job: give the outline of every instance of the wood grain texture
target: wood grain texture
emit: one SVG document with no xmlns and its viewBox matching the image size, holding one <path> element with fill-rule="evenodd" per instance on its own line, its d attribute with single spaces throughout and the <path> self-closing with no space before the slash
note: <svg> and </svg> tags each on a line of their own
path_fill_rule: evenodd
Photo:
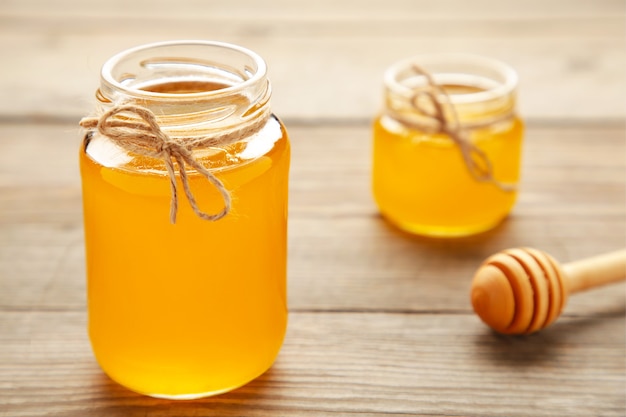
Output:
<svg viewBox="0 0 626 417">
<path fill-rule="evenodd" d="M 188 402 L 174 402 L 148 398 L 130 392 L 113 383 L 100 372 L 91 355 L 84 331 L 85 319 L 83 312 L 13 312 L 0 315 L 0 404 L 5 416 L 105 416 L 109 417 L 160 416 L 375 416 L 396 415 L 419 416 L 445 415 L 450 416 L 621 416 L 624 409 L 624 369 L 623 353 L 625 320 L 621 312 L 610 317 L 565 319 L 559 328 L 527 338 L 503 337 L 489 331 L 469 315 L 292 313 L 285 345 L 274 367 L 256 381 L 231 393 L 212 398 Z"/>
<path fill-rule="evenodd" d="M 147 2 L 106 2 L 71 0 L 58 2 L 4 0 L 0 6 L 0 55 L 12 62 L 2 67 L 0 81 L 0 95 L 12 99 L 0 101 L 0 115 L 11 118 L 74 118 L 89 112 L 102 63 L 115 53 L 135 45 L 162 40 L 191 38 L 219 40 L 243 45 L 260 53 L 268 62 L 274 89 L 274 108 L 284 119 L 369 119 L 379 110 L 382 100 L 382 73 L 395 61 L 419 54 L 437 52 L 465 52 L 491 56 L 509 63 L 521 73 L 520 108 L 524 116 L 535 119 L 557 118 L 561 119 L 610 120 L 624 118 L 623 98 L 626 94 L 626 9 L 621 1 L 502 2 L 497 0 L 432 2 L 426 1 L 314 2 L 202 2 L 195 0 Z"/>
<path fill-rule="evenodd" d="M 528 246 L 543 249 L 564 263 L 617 249 L 624 245 L 626 225 L 626 146 L 623 127 L 603 128 L 594 127 L 529 128 L 525 140 L 524 175 L 519 202 L 510 218 L 493 231 L 476 237 L 446 241 L 412 237 L 389 226 L 378 214 L 370 192 L 370 126 L 297 126 L 289 127 L 293 148 L 290 194 L 289 298 L 293 310 L 364 310 L 457 311 L 469 313 L 468 291 L 473 274 L 482 260 L 495 252 L 509 247 Z M 78 309 L 84 307 L 84 269 L 81 206 L 77 160 L 79 133 L 74 125 L 0 125 L 0 273 L 5 277 L 0 294 L 0 306 L 15 308 L 33 307 Z M 602 314 L 604 308 L 595 301 L 602 297 L 610 308 L 625 304 L 624 286 L 617 285 L 573 298 L 565 314 Z M 49 156 L 27 167 L 23 162 L 33 153 Z M 593 147 L 588 145 L 593 134 Z"/>
<path fill-rule="evenodd" d="M 137 396 L 104 377 L 91 355 L 85 331 L 84 266 L 79 181 L 76 163 L 79 135 L 74 125 L 2 124 L 0 134 L 0 416 L 249 416 L 388 415 L 561 416 L 620 416 L 624 410 L 624 316 L 626 304 L 623 284 L 573 297 L 563 317 L 551 329 L 525 340 L 494 335 L 471 313 L 468 292 L 472 272 L 486 256 L 505 247 L 525 245 L 541 247 L 564 261 L 620 247 L 624 241 L 626 161 L 622 158 L 624 127 L 529 127 L 526 140 L 524 187 L 514 214 L 499 228 L 481 236 L 453 241 L 414 238 L 391 228 L 378 216 L 369 191 L 369 125 L 296 125 L 289 128 L 293 142 L 290 214 L 289 298 L 291 311 L 289 333 L 277 364 L 267 375 L 232 393 L 202 401 L 174 403 Z M 24 164 L 34 154 L 46 155 L 35 164 Z"/>
<path fill-rule="evenodd" d="M 561 318 L 551 328 L 527 338 L 507 337 L 493 333 L 470 311 L 469 288 L 473 273 L 485 257 L 507 247 L 530 246 L 545 250 L 563 263 L 626 247 L 626 135 L 624 100 L 626 93 L 626 11 L 623 0 L 534 0 L 516 1 L 480 0 L 293 1 L 117 0 L 0 0 L 0 261 L 0 417 L 99 417 L 286 416 L 420 416 L 621 417 L 626 415 L 626 285 L 622 283 L 572 296 Z M 173 402 L 139 396 L 113 383 L 101 372 L 92 355 L 86 333 L 84 260 L 80 183 L 76 158 L 81 137 L 76 122 L 92 110 L 100 65 L 113 54 L 130 46 L 153 41 L 186 38 L 214 39 L 241 44 L 261 54 L 269 64 L 275 112 L 285 120 L 293 143 L 289 230 L 289 330 L 277 363 L 264 376 L 233 392 L 204 400 Z M 379 216 L 370 192 L 371 122 L 382 102 L 382 73 L 388 65 L 406 56 L 437 51 L 471 52 L 500 58 L 515 67 L 521 75 L 520 110 L 528 125 L 524 148 L 523 175 L 519 200 L 510 218 L 491 232 L 465 239 L 437 240 L 413 237 L 394 229 Z"/>
</svg>

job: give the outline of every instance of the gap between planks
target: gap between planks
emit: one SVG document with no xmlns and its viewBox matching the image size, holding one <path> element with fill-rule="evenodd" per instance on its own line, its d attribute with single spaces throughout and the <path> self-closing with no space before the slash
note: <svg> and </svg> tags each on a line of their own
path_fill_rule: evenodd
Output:
<svg viewBox="0 0 626 417">
<path fill-rule="evenodd" d="M 620 129 L 626 128 L 626 117 L 622 118 L 590 119 L 566 118 L 525 118 L 524 122 L 528 128 L 584 128 L 595 129 L 599 128 Z M 287 127 L 302 128 L 347 127 L 359 127 L 370 126 L 376 115 L 372 115 L 372 117 L 352 118 L 280 118 Z M 83 116 L 58 116 L 33 114 L 17 115 L 7 115 L 0 114 L 0 124 L 11 125 L 75 125 L 78 129 L 78 123 Z"/>
<path fill-rule="evenodd" d="M 343 309 L 341 308 L 294 308 L 289 310 L 288 314 L 326 314 L 357 315 L 393 315 L 400 316 L 404 315 L 408 316 L 412 315 L 435 316 L 474 316 L 472 309 L 413 309 L 409 308 L 395 309 L 384 308 L 376 309 L 350 308 Z M 83 312 L 87 314 L 87 307 L 67 307 L 45 306 L 40 307 L 26 306 L 0 306 L 0 313 L 79 313 Z M 624 311 L 609 311 L 586 313 L 574 313 L 562 312 L 559 317 L 570 318 L 616 318 L 624 316 Z"/>
</svg>

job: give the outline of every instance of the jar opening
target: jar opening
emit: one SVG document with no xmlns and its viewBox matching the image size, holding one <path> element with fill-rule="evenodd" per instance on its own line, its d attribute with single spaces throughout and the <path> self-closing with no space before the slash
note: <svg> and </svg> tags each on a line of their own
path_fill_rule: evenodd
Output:
<svg viewBox="0 0 626 417">
<path fill-rule="evenodd" d="M 427 85 L 427 78 L 415 71 L 414 66 L 417 65 L 432 75 L 435 82 L 444 88 L 453 104 L 468 104 L 479 103 L 509 96 L 513 94 L 517 86 L 518 81 L 516 72 L 509 66 L 497 60 L 474 55 L 462 54 L 438 54 L 417 56 L 397 63 L 392 66 L 385 72 L 384 83 L 389 92 L 407 97 L 413 94 L 416 89 Z"/>
<path fill-rule="evenodd" d="M 245 91 L 265 90 L 267 67 L 262 58 L 254 52 L 239 46 L 220 42 L 204 41 L 174 41 L 144 45 L 126 50 L 110 58 L 103 66 L 101 76 L 102 81 L 99 97 L 111 102 L 130 100 L 178 100 L 191 101 L 200 99 L 204 100 Z"/>
<path fill-rule="evenodd" d="M 219 130 L 231 130 L 267 117 L 270 112 L 271 87 L 267 77 L 267 67 L 263 59 L 254 52 L 239 46 L 220 42 L 187 40 L 148 44 L 126 50 L 110 58 L 102 67 L 100 88 L 96 93 L 98 114 L 103 114 L 116 106 L 131 105 L 142 107 L 152 112 L 158 120 L 160 126 L 174 136 L 208 136 Z"/>
</svg>

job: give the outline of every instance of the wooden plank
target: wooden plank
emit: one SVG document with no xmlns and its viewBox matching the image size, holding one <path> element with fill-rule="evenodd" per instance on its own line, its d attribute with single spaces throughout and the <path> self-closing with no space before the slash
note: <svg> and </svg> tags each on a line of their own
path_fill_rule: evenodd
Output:
<svg viewBox="0 0 626 417">
<path fill-rule="evenodd" d="M 510 218 L 492 232 L 471 238 L 443 241 L 416 238 L 395 230 L 379 217 L 370 192 L 370 132 L 368 126 L 294 126 L 290 128 L 293 144 L 290 201 L 289 292 L 290 306 L 293 311 L 339 310 L 346 311 L 448 311 L 469 312 L 468 289 L 472 275 L 482 260 L 491 254 L 508 247 L 527 246 L 539 248 L 566 262 L 624 247 L 626 224 L 626 171 L 624 127 L 550 128 L 530 127 L 527 133 L 523 185 L 519 202 Z M 7 309 L 83 309 L 85 301 L 80 187 L 76 156 L 80 138 L 74 125 L 0 125 L 0 307 Z M 573 297 L 565 313 L 571 315 L 606 314 L 625 305 L 624 285 L 615 285 Z M 24 163 L 34 156 L 36 163 Z"/>
<path fill-rule="evenodd" d="M 624 218 L 593 220 L 585 218 L 560 222 L 515 218 L 488 235 L 456 241 L 431 241 L 412 237 L 399 232 L 374 215 L 352 218 L 344 216 L 329 216 L 311 217 L 294 214 L 290 221 L 289 274 L 289 300 L 291 310 L 444 311 L 470 311 L 469 290 L 471 279 L 480 262 L 491 254 L 508 247 L 527 246 L 541 248 L 564 262 L 617 249 L 624 244 Z M 0 233 L 0 309 L 83 309 L 85 301 L 83 244 L 79 194 L 75 193 L 72 199 L 72 210 L 48 213 L 60 222 L 55 224 L 38 221 L 42 215 L 24 215 L 29 221 L 19 224 L 3 224 Z M 565 313 L 574 315 L 597 314 L 601 315 L 623 306 L 626 298 L 623 283 L 577 295 L 571 299 Z M 45 205 L 46 201 L 38 200 L 36 205 Z"/>
<path fill-rule="evenodd" d="M 533 193 L 532 200 L 519 202 L 530 205 L 537 199 L 536 190 L 555 193 L 554 200 L 564 198 L 570 193 L 589 205 L 617 206 L 623 202 L 624 195 L 621 189 L 626 161 L 623 156 L 626 146 L 624 139 L 626 128 L 623 123 L 608 125 L 599 124 L 547 125 L 529 123 L 524 138 L 522 189 L 528 188 L 528 193 Z M 342 193 L 349 192 L 354 193 L 342 200 L 357 200 L 354 206 L 365 207 L 370 200 L 371 129 L 368 123 L 304 123 L 287 123 L 293 149 L 291 179 L 294 193 L 340 189 Z M 82 139 L 77 119 L 71 123 L 54 124 L 0 123 L 0 187 L 11 188 L 42 187 L 77 187 L 81 184 L 78 172 L 78 150 Z M 295 209 L 304 209 L 308 205 L 328 206 L 337 195 L 331 194 L 321 201 L 319 196 L 295 203 Z M 602 201 L 584 201 L 586 192 L 593 193 L 594 189 L 605 194 Z M 326 176 L 319 175 L 319 168 L 325 172 Z M 571 190 L 583 187 L 585 192 Z M 542 194 L 541 198 L 548 199 L 550 195 Z M 539 209 L 544 204 L 536 204 Z"/>
<path fill-rule="evenodd" d="M 287 416 L 352 415 L 373 416 L 399 415 L 414 416 L 564 416 L 623 416 L 625 411 L 626 371 L 623 358 L 625 340 L 623 311 L 610 317 L 586 319 L 566 319 L 552 331 L 525 338 L 498 336 L 482 327 L 475 318 L 468 315 L 292 313 L 284 346 L 274 367 L 259 379 L 233 392 L 216 397 L 189 402 L 174 402 L 143 397 L 121 388 L 103 375 L 92 357 L 86 335 L 84 314 L 75 312 L 4 312 L 0 317 L 0 408 L 5 416 L 19 417 L 45 415 L 55 417 L 132 416 Z"/>
<path fill-rule="evenodd" d="M 0 12 L 9 15 L 45 15 L 53 17 L 66 16 L 74 17 L 115 16 L 144 16 L 150 19 L 161 16 L 189 19 L 197 16 L 206 19 L 248 19 L 269 20 L 296 19 L 303 18 L 325 20 L 335 18 L 360 20 L 385 17 L 402 18 L 401 17 L 439 19 L 462 18 L 504 18 L 509 17 L 534 18 L 539 17 L 550 18 L 554 17 L 609 16 L 621 15 L 625 13 L 623 2 L 619 0 L 598 0 L 591 2 L 584 0 L 553 0 L 549 2 L 534 0 L 503 2 L 496 0 L 476 0 L 471 3 L 457 0 L 441 0 L 434 3 L 427 0 L 374 0 L 369 2 L 320 0 L 313 2 L 294 2 L 290 0 L 276 0 L 260 3 L 254 0 L 241 0 L 235 3 L 223 2 L 209 2 L 202 0 L 182 0 L 175 5 L 165 0 L 140 0 L 130 3 L 123 0 L 111 0 L 105 4 L 96 1 L 66 0 L 58 0 L 51 2 L 44 0 L 4 0 Z"/>
<path fill-rule="evenodd" d="M 263 5 L 203 6 L 192 0 L 187 7 L 177 2 L 148 7 L 142 2 L 117 7 L 92 1 L 86 2 L 22 2 L 4 2 L 0 9 L 0 54 L 11 58 L 11 65 L 4 66 L 0 84 L 0 116 L 7 118 L 39 117 L 69 119 L 91 112 L 100 67 L 111 55 L 129 47 L 159 40 L 188 38 L 213 39 L 241 44 L 258 52 L 268 61 L 274 89 L 274 109 L 286 120 L 370 119 L 377 113 L 382 102 L 382 73 L 393 62 L 416 54 L 438 52 L 469 52 L 499 58 L 517 68 L 521 78 L 520 110 L 530 119 L 623 120 L 623 98 L 626 94 L 626 40 L 623 35 L 626 25 L 623 3 L 616 1 L 592 2 L 508 2 L 484 1 L 476 5 L 465 2 L 389 2 L 355 6 L 352 2 L 338 4 L 278 2 L 267 8 Z"/>
<path fill-rule="evenodd" d="M 479 39 L 499 31 L 509 38 L 526 35 L 530 25 L 533 29 L 532 37 L 549 39 L 569 35 L 578 39 L 584 38 L 599 39 L 616 38 L 621 34 L 623 13 L 615 12 L 593 13 L 577 16 L 566 15 L 548 16 L 499 15 L 484 15 L 472 17 L 456 15 L 434 16 L 421 12 L 414 4 L 410 9 L 383 14 L 378 10 L 369 15 L 359 17 L 353 14 L 346 16 L 330 13 L 320 16 L 312 16 L 301 11 L 296 15 L 279 17 L 274 14 L 261 20 L 252 8 L 243 16 L 228 15 L 224 17 L 218 13 L 191 15 L 187 12 L 167 30 L 174 30 L 184 21 L 187 30 L 200 30 L 208 24 L 216 32 L 231 36 L 241 34 L 247 35 L 256 34 L 265 38 L 308 38 L 314 32 L 325 38 L 343 36 L 371 38 L 392 38 L 400 36 L 411 36 L 422 37 L 427 34 L 436 34 L 443 39 L 458 37 L 464 32 L 466 38 Z M 0 18 L 5 30 L 27 34 L 33 31 L 54 30 L 72 21 L 74 32 L 89 30 L 90 34 L 102 34 L 112 26 L 120 26 L 123 32 L 133 33 L 129 29 L 142 32 L 154 31 L 154 26 L 173 22 L 169 9 L 164 14 L 148 16 L 144 13 L 131 14 L 126 11 L 119 14 L 109 12 L 95 15 L 91 11 L 85 15 L 70 13 L 56 14 L 39 10 L 27 14 L 11 13 L 1 13 Z"/>
</svg>

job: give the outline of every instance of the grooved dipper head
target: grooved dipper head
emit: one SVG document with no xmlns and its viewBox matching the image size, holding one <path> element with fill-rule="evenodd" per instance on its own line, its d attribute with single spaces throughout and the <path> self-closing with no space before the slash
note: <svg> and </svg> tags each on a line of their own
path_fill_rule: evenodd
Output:
<svg viewBox="0 0 626 417">
<path fill-rule="evenodd" d="M 530 248 L 521 248 L 502 251 L 490 257 L 480 266 L 473 279 L 471 290 L 471 300 L 475 313 L 489 326 L 502 334 L 529 334 L 546 327 L 557 318 L 566 302 L 567 294 L 563 284 L 563 274 L 558 263 L 546 253 Z"/>
</svg>

